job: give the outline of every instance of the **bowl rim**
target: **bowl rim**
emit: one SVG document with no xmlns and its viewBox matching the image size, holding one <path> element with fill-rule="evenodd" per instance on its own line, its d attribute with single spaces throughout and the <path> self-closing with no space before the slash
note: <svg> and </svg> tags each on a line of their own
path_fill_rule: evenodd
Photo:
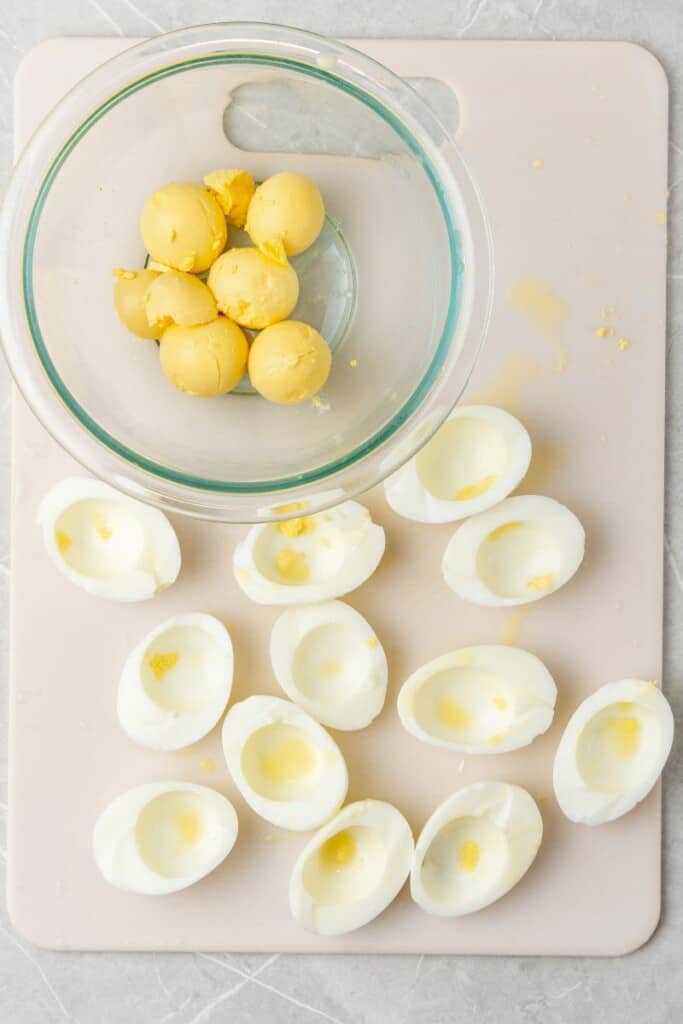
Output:
<svg viewBox="0 0 683 1024">
<path fill-rule="evenodd" d="M 17 217 L 12 218 L 14 200 L 27 186 L 25 169 L 40 154 L 48 168 L 32 175 L 39 183 L 34 198 L 25 203 L 28 213 L 22 234 L 20 289 L 25 332 L 20 342 L 8 312 L 7 274 L 2 274 L 0 288 L 6 291 L 0 310 L 3 345 L 13 375 L 28 404 L 58 443 L 87 467 L 127 491 L 160 505 L 208 518 L 245 521 L 246 501 L 317 495 L 319 508 L 339 500 L 340 487 L 344 497 L 350 497 L 378 482 L 410 457 L 428 438 L 412 444 L 405 431 L 440 377 L 463 313 L 467 313 L 463 266 L 469 215 L 479 214 L 488 243 L 488 299 L 479 340 L 459 392 L 445 407 L 427 436 L 431 436 L 463 392 L 484 338 L 490 312 L 493 275 L 488 224 L 476 187 L 457 149 L 455 155 L 478 203 L 474 211 L 462 202 L 461 218 L 456 217 L 452 200 L 460 189 L 436 142 L 454 145 L 433 111 L 408 84 L 361 52 L 325 37 L 284 26 L 234 22 L 183 29 L 145 41 L 110 59 L 81 80 L 48 115 L 25 149 L 10 182 L 0 223 L 0 237 L 4 262 L 17 235 Z M 436 196 L 446 230 L 452 271 L 448 303 L 435 352 L 419 383 L 390 419 L 360 445 L 323 465 L 291 476 L 241 483 L 194 476 L 151 460 L 110 435 L 80 404 L 62 380 L 45 344 L 36 308 L 32 274 L 34 250 L 41 214 L 59 171 L 82 139 L 112 108 L 153 83 L 198 67 L 241 64 L 284 69 L 327 83 L 367 106 L 393 129 L 420 164 Z M 78 119 L 52 157 L 45 157 L 45 141 L 53 142 L 63 119 L 86 100 L 90 85 L 104 86 L 112 71 L 127 80 Z M 374 453 L 383 450 L 385 457 L 370 477 L 346 484 L 343 477 Z M 31 346 L 42 371 L 42 388 L 27 387 L 32 363 L 22 348 Z M 120 465 L 112 472 L 111 460 L 100 460 L 103 448 L 135 474 L 130 478 Z M 258 520 L 283 517 L 267 505 L 256 509 Z M 157 61 L 184 46 L 191 50 L 191 56 Z M 392 439 L 400 450 L 400 461 L 386 458 Z M 341 61 L 350 61 L 355 75 L 339 70 Z M 288 50 L 288 55 L 262 51 L 282 45 Z M 82 445 L 81 427 L 95 446 Z M 237 45 L 261 48 L 236 50 Z M 409 99 L 407 111 L 399 103 Z M 220 499 L 236 499 L 228 506 Z M 148 57 L 153 66 L 143 70 Z M 216 44 L 228 48 L 216 53 Z"/>
</svg>

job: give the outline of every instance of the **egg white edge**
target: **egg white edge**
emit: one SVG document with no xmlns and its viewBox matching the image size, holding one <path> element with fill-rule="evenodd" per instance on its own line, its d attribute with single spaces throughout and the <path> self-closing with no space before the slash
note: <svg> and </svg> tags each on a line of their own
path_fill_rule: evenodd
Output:
<svg viewBox="0 0 683 1024">
<path fill-rule="evenodd" d="M 365 799 L 350 804 L 343 808 L 310 839 L 296 860 L 290 879 L 289 893 L 290 909 L 294 920 L 308 930 L 326 936 L 345 934 L 358 929 L 376 918 L 393 902 L 408 878 L 414 853 L 414 840 L 411 828 L 404 816 L 394 805 L 381 800 Z M 302 880 L 307 861 L 325 842 L 338 832 L 354 826 L 367 826 L 387 837 L 386 852 L 387 870 L 379 886 L 368 897 L 353 904 L 354 912 L 344 916 L 348 919 L 345 927 L 335 923 L 339 908 L 317 904 L 307 891 Z M 382 827 L 377 827 L 378 817 L 382 819 Z"/>
<path fill-rule="evenodd" d="M 92 847 L 95 862 L 104 879 L 114 887 L 144 895 L 166 895 L 189 887 L 208 875 L 224 861 L 231 851 L 237 838 L 239 826 L 237 812 L 229 799 L 215 789 L 183 781 L 171 780 L 144 784 L 128 789 L 112 800 L 99 815 L 93 828 Z M 220 806 L 224 821 L 226 841 L 219 855 L 214 858 L 206 869 L 196 875 L 183 878 L 168 878 L 153 871 L 145 864 L 137 848 L 135 829 L 138 818 L 145 806 L 157 797 L 170 792 L 186 792 L 197 793 L 204 799 L 210 799 Z M 126 885 L 116 878 L 113 862 L 121 843 L 131 844 L 137 851 L 140 882 L 135 886 Z M 125 817 L 118 823 L 114 820 L 120 807 L 125 809 Z"/>
<path fill-rule="evenodd" d="M 388 680 L 388 666 L 385 651 L 376 633 L 365 618 L 348 604 L 334 600 L 315 605 L 299 606 L 285 610 L 276 621 L 271 632 L 270 649 L 271 664 L 276 680 L 288 697 L 324 726 L 342 731 L 353 731 L 365 728 L 381 713 L 385 703 Z M 352 696 L 346 706 L 338 704 L 329 709 L 321 702 L 310 700 L 297 688 L 292 669 L 297 649 L 309 634 L 322 625 L 346 623 L 368 641 L 374 637 L 377 645 L 367 647 L 368 671 L 363 687 Z"/>
<path fill-rule="evenodd" d="M 253 695 L 233 705 L 224 719 L 222 730 L 222 748 L 229 772 L 243 799 L 256 814 L 273 825 L 289 831 L 303 831 L 317 828 L 334 815 L 344 802 L 348 787 L 348 771 L 344 755 L 328 732 L 302 708 L 292 702 L 278 697 L 263 695 Z M 280 723 L 296 726 L 310 734 L 316 745 L 332 752 L 335 758 L 335 767 L 329 774 L 333 786 L 324 788 L 327 792 L 315 794 L 306 799 L 283 801 L 270 800 L 253 791 L 242 770 L 242 753 L 247 740 L 261 727 Z"/>
<path fill-rule="evenodd" d="M 566 726 L 557 749 L 553 766 L 553 785 L 556 798 L 564 815 L 575 823 L 593 826 L 610 822 L 628 813 L 651 792 L 661 775 L 672 747 L 675 726 L 673 713 L 670 704 L 660 689 L 652 683 L 637 679 L 623 679 L 605 684 L 578 705 Z M 654 713 L 662 728 L 662 753 L 657 771 L 627 793 L 613 794 L 595 790 L 585 783 L 579 771 L 576 758 L 577 748 L 581 733 L 595 715 L 612 704 L 621 702 L 635 703 Z M 571 803 L 576 796 L 584 806 L 583 813 L 577 813 Z"/>
</svg>

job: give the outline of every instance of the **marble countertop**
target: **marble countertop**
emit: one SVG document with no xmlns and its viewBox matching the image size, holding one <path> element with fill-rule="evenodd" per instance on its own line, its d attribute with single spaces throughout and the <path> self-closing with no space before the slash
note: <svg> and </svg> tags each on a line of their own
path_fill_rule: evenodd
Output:
<svg viewBox="0 0 683 1024">
<path fill-rule="evenodd" d="M 338 1024 L 385 1022 L 435 1024 L 468 1018 L 482 1024 L 560 1024 L 581 1019 L 590 1024 L 646 1021 L 650 1024 L 668 1024 L 683 1013 L 683 984 L 680 971 L 683 929 L 683 794 L 676 786 L 683 772 L 683 741 L 677 742 L 665 774 L 664 909 L 660 926 L 646 947 L 620 960 L 490 958 L 225 956 L 201 954 L 59 954 L 35 949 L 14 933 L 4 910 L 0 908 L 0 1019 L 6 1024 L 50 1024 L 68 1020 L 84 1024 L 196 1024 L 329 1021 Z M 665 686 L 679 721 L 683 712 L 683 425 L 683 116 L 680 69 L 683 65 L 683 7 L 678 0 L 604 0 L 421 0 L 348 0 L 343 6 L 327 0 L 308 5 L 282 0 L 193 0 L 191 7 L 176 0 L 23 0 L 22 4 L 3 3 L 0 15 L 0 178 L 3 184 L 10 169 L 12 148 L 12 77 L 22 54 L 42 40 L 59 35 L 143 35 L 226 18 L 288 22 L 328 34 L 351 37 L 396 36 L 544 39 L 626 39 L 648 46 L 665 65 L 671 89 L 667 472 Z M 4 363 L 0 367 L 0 406 L 6 434 L 0 448 L 0 672 L 7 673 L 7 582 L 10 574 L 7 501 L 9 485 L 9 382 Z M 0 873 L 4 873 L 6 760 L 0 751 Z M 6 748 L 7 722 L 6 688 L 2 686 L 0 744 Z"/>
</svg>

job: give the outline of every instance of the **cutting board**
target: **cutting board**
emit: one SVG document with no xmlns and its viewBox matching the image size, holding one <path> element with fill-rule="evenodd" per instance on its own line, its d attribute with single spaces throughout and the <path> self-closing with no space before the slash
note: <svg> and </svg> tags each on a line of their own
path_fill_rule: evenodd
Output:
<svg viewBox="0 0 683 1024">
<path fill-rule="evenodd" d="M 350 798 L 379 797 L 397 804 L 417 833 L 434 807 L 452 791 L 474 780 L 499 778 L 525 786 L 537 797 L 544 821 L 544 841 L 533 869 L 505 899 L 481 912 L 459 920 L 431 919 L 411 903 L 407 889 L 377 921 L 346 938 L 322 939 L 305 933 L 289 920 L 287 878 L 306 836 L 279 832 L 253 815 L 234 788 L 221 759 L 218 730 L 188 751 L 159 755 L 130 744 L 116 723 L 115 696 L 119 672 L 128 651 L 148 629 L 176 611 L 205 610 L 223 619 L 232 633 L 237 655 L 233 699 L 277 690 L 265 652 L 275 612 L 252 605 L 232 582 L 230 553 L 245 529 L 176 519 L 185 564 L 178 584 L 150 603 L 121 607 L 89 598 L 57 574 L 47 560 L 34 517 L 41 497 L 54 482 L 76 469 L 14 395 L 8 903 L 16 930 L 38 945 L 66 949 L 94 949 L 609 955 L 629 952 L 650 937 L 660 914 L 660 794 L 658 788 L 627 818 L 595 829 L 564 820 L 552 796 L 551 767 L 559 736 L 577 702 L 604 682 L 626 676 L 661 678 L 667 141 L 667 84 L 662 68 L 648 52 L 628 44 L 364 40 L 359 46 L 402 75 L 437 78 L 455 90 L 460 106 L 459 142 L 481 187 L 493 227 L 497 268 L 496 298 L 489 339 L 466 399 L 498 403 L 521 417 L 532 435 L 536 453 L 522 492 L 543 492 L 568 504 L 584 522 L 588 537 L 586 563 L 570 585 L 526 611 L 471 608 L 446 589 L 440 578 L 440 557 L 454 527 L 423 527 L 400 520 L 388 509 L 381 487 L 367 495 L 367 504 L 387 532 L 387 553 L 378 573 L 349 600 L 371 621 L 389 653 L 390 682 L 386 709 L 370 730 L 336 736 L 350 766 Z M 559 697 L 553 728 L 527 748 L 507 755 L 467 757 L 419 744 L 399 726 L 395 700 L 402 681 L 420 664 L 457 646 L 501 641 L 517 643 L 542 657 L 557 680 Z M 225 864 L 195 887 L 162 899 L 116 892 L 102 881 L 91 858 L 91 832 L 97 814 L 116 794 L 136 784 L 168 777 L 212 785 L 234 801 L 241 822 L 238 843 Z M 18 149 L 56 98 L 89 70 L 130 43 L 119 39 L 70 39 L 45 43 L 24 58 L 15 86 Z"/>
</svg>

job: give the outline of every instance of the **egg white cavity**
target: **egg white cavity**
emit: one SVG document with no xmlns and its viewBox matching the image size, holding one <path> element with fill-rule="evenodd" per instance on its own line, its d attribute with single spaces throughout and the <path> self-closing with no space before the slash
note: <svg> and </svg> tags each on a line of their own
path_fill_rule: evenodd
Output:
<svg viewBox="0 0 683 1024">
<path fill-rule="evenodd" d="M 555 794 L 563 813 L 574 822 L 595 825 L 611 821 L 627 813 L 650 792 L 659 778 L 670 752 L 673 740 L 674 720 L 669 703 L 654 683 L 635 679 L 625 679 L 604 685 L 579 705 L 569 721 L 556 752 L 553 775 Z"/>
<path fill-rule="evenodd" d="M 466 787 L 446 799 L 432 814 L 418 838 L 411 873 L 411 894 L 416 903 L 428 913 L 440 916 L 460 916 L 480 910 L 502 897 L 514 887 L 532 864 L 542 840 L 542 819 L 536 803 L 527 791 L 517 786 L 499 782 L 480 782 Z"/>
<path fill-rule="evenodd" d="M 297 515 L 281 522 L 255 525 L 234 551 L 234 571 L 237 581 L 247 596 L 258 603 L 272 605 L 293 605 L 315 603 L 344 595 L 359 586 L 373 574 L 383 554 L 385 545 L 384 530 L 373 522 L 367 509 L 355 502 L 350 501 L 326 511 L 308 515 L 298 502 Z"/>
<path fill-rule="evenodd" d="M 93 834 L 93 851 L 96 864 L 106 881 L 119 888 L 142 894 L 158 895 L 176 892 L 198 881 L 212 871 L 227 857 L 237 837 L 238 823 L 236 812 L 229 801 L 219 793 L 206 787 L 183 782 L 168 781 L 141 785 L 123 793 L 108 805 L 97 820 Z"/>
<path fill-rule="evenodd" d="M 448 586 L 463 599 L 477 605 L 506 606 L 530 603 L 553 593 L 570 580 L 584 559 L 585 533 L 578 519 L 569 509 L 550 498 L 539 496 L 517 496 L 505 500 L 494 508 L 473 517 L 459 527 L 446 548 L 442 564 L 443 575 Z"/>
<path fill-rule="evenodd" d="M 234 705 L 226 716 L 223 727 L 223 749 L 229 771 L 242 796 L 255 813 L 276 826 L 295 831 L 317 828 L 341 807 L 347 791 L 348 777 L 345 761 L 339 749 L 327 732 L 300 707 L 280 698 L 256 695 Z"/>
<path fill-rule="evenodd" d="M 365 925 L 379 915 L 395 898 L 409 875 L 414 849 L 412 832 L 403 815 L 393 806 L 382 801 L 367 799 L 348 805 L 313 836 L 298 858 L 290 879 L 290 906 L 293 918 L 305 928 L 321 935 L 337 935 L 347 933 Z"/>
<path fill-rule="evenodd" d="M 386 696 L 388 670 L 384 650 L 368 622 L 354 609 L 339 600 L 325 603 L 288 609 L 278 618 L 271 635 L 271 663 L 278 682 L 289 698 L 302 707 L 315 719 L 328 727 L 341 730 L 363 729 L 381 712 Z"/>
<path fill-rule="evenodd" d="M 199 740 L 215 726 L 226 707 L 231 692 L 233 673 L 233 650 L 230 637 L 224 625 L 212 616 L 200 612 L 171 617 L 146 636 L 132 651 L 125 663 L 118 688 L 117 709 L 120 724 L 129 737 L 142 745 L 159 750 L 174 750 L 183 748 Z"/>
<path fill-rule="evenodd" d="M 441 523 L 457 521 L 492 507 L 508 496 L 525 476 L 529 466 L 532 448 L 528 433 L 518 420 L 503 410 L 489 406 L 463 406 L 456 409 L 416 456 L 408 462 L 385 482 L 385 493 L 390 506 L 401 516 L 424 523 Z"/>
<path fill-rule="evenodd" d="M 469 754 L 494 754 L 519 749 L 547 730 L 552 722 L 557 692 L 553 678 L 540 660 L 525 650 L 501 645 L 487 645 L 465 648 L 442 656 L 421 667 L 403 684 L 398 699 L 398 713 L 404 728 L 423 742 Z"/>
<path fill-rule="evenodd" d="M 164 514 L 122 494 L 105 484 L 92 479 L 75 477 L 62 480 L 50 490 L 41 503 L 38 519 L 49 556 L 59 570 L 72 582 L 93 595 L 124 602 L 148 599 L 174 582 L 180 570 L 181 560 L 179 544 L 172 526 Z"/>
</svg>

